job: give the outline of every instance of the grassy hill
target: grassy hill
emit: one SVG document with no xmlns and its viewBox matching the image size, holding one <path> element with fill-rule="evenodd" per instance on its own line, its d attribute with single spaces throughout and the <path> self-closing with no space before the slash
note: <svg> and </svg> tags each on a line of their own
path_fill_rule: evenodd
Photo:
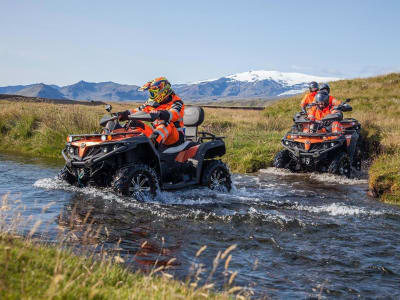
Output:
<svg viewBox="0 0 400 300">
<path fill-rule="evenodd" d="M 369 181 L 371 192 L 386 202 L 400 202 L 400 73 L 394 73 L 378 77 L 337 81 L 331 84 L 331 94 L 339 99 L 352 98 L 353 111 L 344 115 L 357 118 L 363 126 L 363 134 L 366 139 L 365 152 L 372 164 L 369 170 Z M 41 103 L 16 103 L 8 101 L 0 101 L 0 150 L 24 153 L 37 156 L 59 157 L 67 135 L 73 133 L 89 133 L 99 130 L 98 120 L 105 112 L 102 106 L 89 107 L 80 105 L 51 104 Z M 206 119 L 201 129 L 226 137 L 227 153 L 224 159 L 234 172 L 252 172 L 271 165 L 274 154 L 281 148 L 280 139 L 291 126 L 293 114 L 299 110 L 301 95 L 268 103 L 264 111 L 255 111 L 206 108 Z M 132 106 L 132 104 L 115 104 L 114 111 L 124 110 Z"/>
</svg>

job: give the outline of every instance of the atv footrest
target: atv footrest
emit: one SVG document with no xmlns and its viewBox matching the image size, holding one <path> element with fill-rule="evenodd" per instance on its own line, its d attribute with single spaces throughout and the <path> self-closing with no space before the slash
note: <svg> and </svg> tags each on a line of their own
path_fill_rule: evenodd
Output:
<svg viewBox="0 0 400 300">
<path fill-rule="evenodd" d="M 175 184 L 165 183 L 162 185 L 162 189 L 169 190 L 179 189 L 184 188 L 184 187 L 194 185 L 198 183 L 194 180 L 191 181 L 186 182 L 182 182 Z"/>
</svg>

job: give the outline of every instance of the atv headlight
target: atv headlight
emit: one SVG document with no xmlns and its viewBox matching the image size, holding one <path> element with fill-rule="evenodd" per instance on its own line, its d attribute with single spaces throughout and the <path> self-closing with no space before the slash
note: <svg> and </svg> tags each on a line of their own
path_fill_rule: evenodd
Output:
<svg viewBox="0 0 400 300">
<path fill-rule="evenodd" d="M 118 145 L 114 145 L 113 148 L 113 150 L 115 150 L 119 148 L 119 146 Z"/>
<path fill-rule="evenodd" d="M 289 145 L 289 141 L 285 140 L 284 143 L 285 145 Z"/>
<path fill-rule="evenodd" d="M 72 156 L 74 153 L 74 148 L 73 147 L 70 147 L 69 146 L 68 151 Z"/>
<path fill-rule="evenodd" d="M 107 146 L 103 148 L 103 153 L 107 153 L 108 151 L 108 147 Z"/>
<path fill-rule="evenodd" d="M 106 135 L 102 135 L 101 137 L 101 141 L 105 142 L 107 139 Z"/>
<path fill-rule="evenodd" d="M 334 147 L 336 144 L 337 143 L 331 142 L 330 145 L 332 147 Z"/>
</svg>

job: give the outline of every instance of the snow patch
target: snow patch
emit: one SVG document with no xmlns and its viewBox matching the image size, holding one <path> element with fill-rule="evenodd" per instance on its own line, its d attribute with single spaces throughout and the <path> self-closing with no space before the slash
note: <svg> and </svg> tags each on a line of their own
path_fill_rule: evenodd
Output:
<svg viewBox="0 0 400 300">
<path fill-rule="evenodd" d="M 189 85 L 198 84 L 215 81 L 219 79 L 226 78 L 237 81 L 246 82 L 255 82 L 265 80 L 271 80 L 286 85 L 292 85 L 305 84 L 311 82 L 311 81 L 324 82 L 340 80 L 340 78 L 332 77 L 324 77 L 292 72 L 285 72 L 273 71 L 260 70 L 256 71 L 251 71 L 238 73 L 218 78 L 211 79 L 192 82 L 188 83 Z M 280 94 L 285 96 L 285 93 L 293 92 L 291 94 L 302 92 L 302 89 L 293 89 L 293 90 Z"/>
<path fill-rule="evenodd" d="M 264 80 L 271 80 L 288 85 L 293 85 L 307 83 L 312 81 L 323 82 L 334 81 L 340 78 L 328 77 L 323 77 L 310 75 L 299 73 L 293 73 L 274 71 L 267 71 L 261 70 L 259 71 L 251 71 L 240 73 L 235 74 L 227 76 L 226 77 L 234 80 L 248 82 L 254 82 Z"/>
</svg>

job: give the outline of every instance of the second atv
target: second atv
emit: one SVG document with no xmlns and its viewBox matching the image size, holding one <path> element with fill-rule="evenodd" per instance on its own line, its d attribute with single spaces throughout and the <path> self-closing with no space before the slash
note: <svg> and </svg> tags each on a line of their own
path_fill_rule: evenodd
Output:
<svg viewBox="0 0 400 300">
<path fill-rule="evenodd" d="M 198 126 L 204 121 L 204 110 L 200 107 L 188 107 L 185 112 L 184 120 L 185 130 L 185 142 L 177 147 L 168 148 L 162 152 L 158 150 L 157 144 L 148 138 L 141 129 L 142 121 L 151 121 L 150 115 L 142 112 L 135 113 L 129 116 L 129 120 L 123 127 L 118 121 L 117 115 L 111 112 L 111 104 L 106 109 L 112 114 L 100 120 L 100 125 L 104 127 L 101 134 L 68 135 L 66 146 L 62 153 L 66 164 L 59 174 L 60 178 L 71 184 L 83 187 L 89 185 L 104 187 L 112 187 L 117 193 L 141 200 L 154 197 L 158 189 L 165 190 L 179 189 L 190 186 L 202 185 L 215 190 L 230 191 L 232 186 L 231 176 L 229 170 L 225 164 L 216 158 L 224 155 L 226 150 L 223 138 L 207 132 L 198 132 Z"/>
<path fill-rule="evenodd" d="M 353 169 L 360 171 L 362 158 L 361 145 L 361 125 L 357 120 L 350 118 L 343 119 L 343 112 L 351 111 L 352 107 L 348 103 L 351 99 L 347 99 L 345 103 L 335 107 L 338 113 L 331 114 L 322 119 L 320 122 L 314 123 L 307 119 L 305 113 L 299 113 L 295 115 L 293 128 L 286 134 L 282 140 L 282 145 L 284 149 L 277 153 L 274 159 L 273 165 L 277 168 L 285 168 L 295 172 L 298 171 L 311 171 L 326 172 L 350 177 Z M 330 132 L 330 125 L 335 121 L 339 121 L 344 129 L 343 133 L 336 133 Z M 302 132 L 305 126 L 312 128 L 311 132 Z"/>
</svg>

